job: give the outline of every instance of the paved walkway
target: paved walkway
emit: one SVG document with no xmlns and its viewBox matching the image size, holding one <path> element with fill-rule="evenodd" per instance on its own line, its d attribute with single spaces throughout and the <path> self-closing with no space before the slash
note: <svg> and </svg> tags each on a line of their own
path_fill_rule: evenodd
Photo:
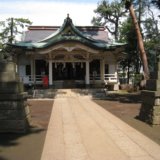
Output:
<svg viewBox="0 0 160 160">
<path fill-rule="evenodd" d="M 93 102 L 90 98 L 86 96 L 82 96 L 70 90 L 65 90 L 64 94 L 58 95 L 54 102 L 54 104 L 50 120 L 47 133 L 41 160 L 160 160 L 160 146 L 142 134 L 119 119 L 98 105 Z"/>
</svg>

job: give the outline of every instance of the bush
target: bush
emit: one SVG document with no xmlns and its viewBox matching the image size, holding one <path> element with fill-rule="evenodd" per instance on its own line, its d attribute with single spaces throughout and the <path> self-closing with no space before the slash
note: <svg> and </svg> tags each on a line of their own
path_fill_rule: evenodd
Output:
<svg viewBox="0 0 160 160">
<path fill-rule="evenodd" d="M 140 86 L 141 80 L 143 79 L 143 75 L 141 74 L 135 74 L 133 78 L 133 85 L 136 86 Z"/>
</svg>

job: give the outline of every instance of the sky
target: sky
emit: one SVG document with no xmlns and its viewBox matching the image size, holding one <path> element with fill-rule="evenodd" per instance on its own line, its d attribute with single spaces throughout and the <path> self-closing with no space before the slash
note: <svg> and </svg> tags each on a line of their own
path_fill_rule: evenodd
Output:
<svg viewBox="0 0 160 160">
<path fill-rule="evenodd" d="M 91 21 L 94 15 L 95 15 L 94 10 L 96 9 L 97 5 L 100 0 L 0 0 L 0 21 L 10 17 L 17 18 L 27 18 L 34 23 L 31 25 L 46 25 L 44 26 L 53 25 L 62 25 L 64 20 L 67 16 L 68 13 L 74 24 L 82 26 L 83 25 L 91 25 Z"/>
</svg>

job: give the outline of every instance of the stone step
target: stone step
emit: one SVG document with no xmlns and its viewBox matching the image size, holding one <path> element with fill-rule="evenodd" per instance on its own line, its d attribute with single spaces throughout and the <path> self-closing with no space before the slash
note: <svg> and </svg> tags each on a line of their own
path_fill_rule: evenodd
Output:
<svg viewBox="0 0 160 160">
<path fill-rule="evenodd" d="M 57 89 L 50 90 L 52 89 L 38 90 L 38 89 L 33 91 L 33 98 L 47 98 L 62 97 L 67 97 L 71 96 L 70 97 L 82 95 L 80 96 L 89 96 L 93 98 L 104 98 L 106 97 L 106 93 L 105 93 L 104 89 L 61 89 L 55 90 Z M 71 92 L 68 91 L 72 90 L 72 95 Z"/>
</svg>

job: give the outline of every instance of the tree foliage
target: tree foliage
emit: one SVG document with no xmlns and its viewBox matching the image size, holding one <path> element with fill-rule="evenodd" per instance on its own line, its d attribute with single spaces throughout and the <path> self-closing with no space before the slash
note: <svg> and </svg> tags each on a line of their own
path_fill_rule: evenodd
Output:
<svg viewBox="0 0 160 160">
<path fill-rule="evenodd" d="M 132 5 L 132 0 L 122 0 L 125 4 L 126 9 L 129 10 L 130 15 L 132 19 L 132 21 L 134 25 L 135 30 L 138 44 L 139 51 L 142 62 L 144 74 L 144 78 L 147 79 L 149 78 L 149 73 L 148 62 L 146 52 L 145 50 L 143 41 L 142 36 L 140 29 L 140 27 L 137 20 L 136 14 L 134 10 L 133 3 Z"/>
<path fill-rule="evenodd" d="M 130 72 L 138 74 L 140 70 L 141 66 L 141 63 L 139 55 L 137 48 L 137 39 L 135 29 L 132 22 L 132 19 L 130 17 L 125 21 L 123 22 L 121 27 L 120 28 L 120 41 L 123 42 L 127 42 L 126 50 L 127 56 L 126 54 L 126 59 L 122 60 L 120 63 L 121 68 L 129 70 L 128 71 L 128 81 L 129 83 Z"/>
<path fill-rule="evenodd" d="M 94 25 L 98 25 L 105 26 L 109 32 L 113 35 L 114 35 L 115 39 L 118 40 L 118 37 L 119 31 L 118 31 L 121 19 L 121 18 L 125 16 L 125 12 L 122 4 L 115 0 L 110 3 L 110 2 L 106 0 L 102 0 L 98 5 L 96 10 L 95 8 L 94 12 L 96 13 L 96 17 L 93 17 L 92 22 Z"/>
<path fill-rule="evenodd" d="M 149 74 L 148 65 L 147 63 L 149 63 L 149 67 L 151 71 L 155 69 L 154 68 L 156 56 L 158 53 L 157 49 L 158 51 L 160 44 L 159 40 L 160 38 L 160 30 L 158 14 L 155 15 L 155 8 L 153 4 L 153 3 L 157 5 L 159 1 L 160 0 L 121 0 L 114 2 L 117 3 L 121 4 L 120 9 L 122 13 L 118 20 L 118 29 L 115 28 L 117 27 L 114 22 L 109 21 L 109 15 L 112 15 L 116 7 L 113 6 L 107 1 L 102 0 L 98 5 L 96 11 L 95 9 L 96 17 L 93 18 L 93 24 L 106 26 L 109 32 L 113 34 L 114 35 L 118 35 L 118 38 L 115 38 L 122 42 L 126 42 L 128 45 L 126 49 L 127 55 L 127 59 L 120 63 L 124 66 L 121 68 L 129 67 L 133 68 L 134 72 L 136 73 L 140 72 L 141 65 L 143 64 L 144 71 L 146 72 L 147 78 Z M 130 15 L 126 20 L 126 14 L 127 16 L 129 12 L 132 18 L 131 20 Z M 139 28 L 138 35 L 137 33 L 138 27 Z M 114 34 L 116 30 L 118 33 Z M 125 11 L 127 13 L 124 13 L 124 9 Z M 140 36 L 142 38 L 139 38 L 139 34 Z M 133 16 L 134 13 L 134 18 Z"/>
<path fill-rule="evenodd" d="M 156 7 L 160 9 L 160 0 L 152 0 L 152 3 L 156 5 Z"/>
<path fill-rule="evenodd" d="M 0 21 L 0 36 L 1 40 L 0 38 L 2 44 L 10 42 L 11 44 L 13 40 L 14 41 L 15 41 L 16 35 L 21 34 L 22 34 L 22 30 L 28 25 L 30 25 L 33 23 L 30 20 L 22 18 L 10 18 L 6 19 L 6 21 Z"/>
<path fill-rule="evenodd" d="M 33 23 L 30 20 L 22 18 L 9 18 L 4 21 L 0 21 L 0 52 L 5 55 L 8 54 L 6 50 L 6 44 L 8 43 L 12 43 L 16 42 L 16 36 L 22 34 L 22 32 L 25 28 L 27 25 L 31 25 Z"/>
</svg>

